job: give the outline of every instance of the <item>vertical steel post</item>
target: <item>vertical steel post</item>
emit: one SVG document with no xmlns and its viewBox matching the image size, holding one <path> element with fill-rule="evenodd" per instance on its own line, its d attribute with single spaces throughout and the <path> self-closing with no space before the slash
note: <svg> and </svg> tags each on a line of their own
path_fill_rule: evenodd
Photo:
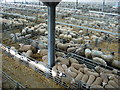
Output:
<svg viewBox="0 0 120 90">
<path fill-rule="evenodd" d="M 48 64 L 51 68 L 52 67 L 55 65 L 55 6 L 54 5 L 52 6 L 48 6 L 48 33 L 49 31 L 48 38 Z"/>
<path fill-rule="evenodd" d="M 78 7 L 78 0 L 76 0 L 76 10 Z"/>
<path fill-rule="evenodd" d="M 102 12 L 104 12 L 104 10 L 105 0 L 103 0 L 102 8 Z"/>
</svg>

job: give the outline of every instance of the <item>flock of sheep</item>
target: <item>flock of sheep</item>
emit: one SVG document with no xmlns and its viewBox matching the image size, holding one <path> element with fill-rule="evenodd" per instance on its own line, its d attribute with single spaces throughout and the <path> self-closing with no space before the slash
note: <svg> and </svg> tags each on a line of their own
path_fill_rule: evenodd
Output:
<svg viewBox="0 0 120 90">
<path fill-rule="evenodd" d="M 83 30 L 78 31 L 80 32 L 74 31 L 72 27 L 63 26 L 61 25 L 57 25 L 56 28 L 56 40 L 55 47 L 59 49 L 65 51 L 69 53 L 76 53 L 78 55 L 83 56 L 87 58 L 92 59 L 94 61 L 104 65 L 107 66 L 108 64 L 114 67 L 120 68 L 118 64 L 119 62 L 119 60 L 114 60 L 114 52 L 109 52 L 109 54 L 107 54 L 100 49 L 96 50 L 93 48 L 92 43 L 99 44 L 110 39 L 111 37 L 113 40 L 113 42 L 117 42 L 118 38 L 113 36 L 114 35 L 109 35 L 102 32 L 101 33 L 97 33 L 92 31 L 88 31 L 84 32 Z M 21 33 L 17 33 L 13 34 L 10 35 L 13 41 L 20 41 L 26 38 L 31 38 L 33 36 L 39 35 L 39 36 L 36 40 L 47 44 L 48 40 L 48 36 L 47 25 L 44 23 L 42 23 L 33 27 L 27 27 L 23 29 Z M 38 45 L 39 48 L 42 46 Z"/>
<path fill-rule="evenodd" d="M 22 19 L 12 18 L 7 18 L 9 19 L 2 18 L 2 22 L 1 20 L 3 28 L 4 31 L 4 27 L 11 27 L 9 26 L 14 27 L 18 27 L 24 25 L 22 24 L 26 24 L 27 26 L 28 21 L 26 19 Z"/>
<path fill-rule="evenodd" d="M 73 29 L 74 28 L 61 25 L 57 25 L 56 28 L 56 40 L 55 47 L 68 53 L 74 53 L 81 56 L 91 59 L 94 61 L 106 66 L 109 65 L 114 66 L 112 67 L 120 68 L 119 65 L 120 62 L 118 60 L 114 60 L 114 52 L 109 52 L 109 54 L 107 54 L 104 52 L 102 52 L 100 48 L 97 50 L 96 51 L 93 47 L 92 49 L 92 44 L 93 42 L 99 44 L 103 42 L 103 41 L 107 41 L 110 38 L 112 38 L 114 42 L 116 42 L 118 38 L 114 37 L 113 35 L 109 35 L 102 32 L 100 33 L 86 30 L 86 32 L 83 30 L 82 29 L 78 31 L 73 30 Z M 80 63 L 75 59 L 71 57 L 68 57 L 64 54 L 66 53 L 56 51 L 55 58 L 56 63 L 54 67 L 52 69 L 52 76 L 55 77 L 57 76 L 57 73 L 61 73 L 61 77 L 62 77 L 62 81 L 68 83 L 74 83 L 80 81 L 80 80 L 93 88 L 104 88 L 102 89 L 109 88 L 118 88 L 119 86 L 118 84 L 119 76 L 115 74 L 118 72 L 115 68 L 111 71 L 98 66 L 93 69 L 88 68 L 87 65 Z M 20 46 L 21 47 L 17 50 L 20 52 L 24 55 L 28 57 L 31 57 L 32 55 L 37 53 L 38 54 L 42 56 L 42 58 L 43 62 L 47 64 L 48 62 L 48 51 L 46 47 L 40 43 L 38 43 L 39 41 L 44 43 L 48 44 L 48 35 L 47 26 L 44 22 L 40 24 L 33 27 L 29 27 L 29 26 L 23 29 L 22 29 L 21 33 L 17 33 L 13 34 L 10 35 L 11 38 L 15 43 L 16 39 L 19 43 L 19 41 L 24 39 L 25 38 L 30 38 L 38 35 L 38 37 L 35 41 L 34 39 L 31 44 L 27 45 L 23 44 L 19 44 Z M 67 77 L 71 77 L 71 80 L 69 81 L 65 79 Z M 64 74 L 66 75 L 64 76 L 62 76 Z"/>
<path fill-rule="evenodd" d="M 101 32 L 90 31 L 81 29 L 77 31 L 72 27 L 70 27 L 62 25 L 56 25 L 56 38 L 55 47 L 60 50 L 64 51 L 68 53 L 74 53 L 81 56 L 85 57 L 105 66 L 109 66 L 109 65 L 118 69 L 120 69 L 119 65 L 120 61 L 119 60 L 115 60 L 115 56 L 114 52 L 110 52 L 107 54 L 101 50 L 101 48 L 97 49 L 99 50 L 94 49 L 93 43 L 97 46 L 103 42 L 111 41 L 114 43 L 118 42 L 118 36 L 116 36 L 108 34 Z M 89 68 L 86 64 L 78 62 L 78 60 L 77 60 L 72 57 L 67 57 L 66 53 L 56 51 L 55 56 L 55 60 L 56 64 L 55 65 L 52 69 L 52 75 L 54 78 L 57 77 L 57 74 L 60 73 L 62 81 L 71 84 L 81 81 L 86 84 L 92 88 L 100 88 L 104 89 L 113 88 L 119 88 L 119 84 L 120 76 L 116 75 L 118 71 L 115 68 L 111 71 L 106 69 L 99 66 L 97 66 L 93 69 Z M 19 47 L 18 52 L 20 52 L 27 57 L 31 57 L 33 54 L 37 54 L 42 56 L 42 58 L 43 62 L 47 64 L 48 62 L 48 52 L 47 47 L 37 42 L 42 42 L 46 44 L 48 44 L 48 34 L 47 27 L 46 23 L 41 23 L 35 26 L 28 26 L 23 29 L 22 29 L 20 33 L 14 33 L 10 34 L 10 38 L 15 42 L 20 42 L 25 39 L 30 39 L 35 36 L 37 36 L 37 39 L 32 41 L 30 44 L 19 44 Z M 118 25 L 119 24 L 115 24 L 108 22 L 108 23 L 97 21 L 97 20 L 92 22 L 87 20 L 78 20 L 75 18 L 69 18 L 69 15 L 74 14 L 75 12 L 79 14 L 81 11 L 64 10 L 57 8 L 57 11 L 61 13 L 65 12 L 67 14 L 63 15 L 66 18 L 63 18 L 67 21 L 65 22 L 76 23 L 80 25 L 88 26 L 93 28 L 97 28 L 109 30 L 115 30 Z M 19 23 L 23 24 L 22 20 L 16 20 L 12 21 L 8 24 L 13 24 L 13 22 L 18 25 Z M 90 16 L 92 15 L 98 17 L 102 17 L 106 18 L 106 16 L 102 15 L 93 14 L 87 13 L 86 16 Z M 16 50 L 14 46 L 9 49 Z M 72 80 L 66 80 L 67 77 L 71 79 Z M 46 14 L 42 15 L 46 17 Z"/>
<path fill-rule="evenodd" d="M 93 69 L 88 67 L 85 63 L 81 63 L 77 60 L 72 57 L 67 57 L 65 53 L 61 52 L 59 52 L 57 51 L 55 55 L 55 60 L 56 64 L 55 65 L 52 69 L 52 74 L 53 78 L 55 78 L 59 75 L 61 78 L 62 82 L 65 82 L 67 84 L 73 84 L 77 82 L 81 81 L 81 82 L 86 84 L 92 88 L 100 88 L 109 90 L 107 89 L 111 88 L 117 88 L 115 89 L 119 88 L 119 82 L 120 78 L 117 74 L 118 71 L 116 69 L 110 70 L 103 68 L 99 66 L 97 66 Z M 47 53 L 48 55 L 48 50 L 44 48 L 38 49 L 40 48 L 36 48 L 36 47 L 38 43 L 34 42 L 32 42 L 31 45 L 18 44 L 20 45 L 20 49 L 19 47 L 18 52 L 20 52 L 27 57 L 30 57 L 32 54 L 37 53 L 42 56 L 42 59 L 45 64 L 47 64 L 48 58 Z M 15 47 L 11 47 L 10 50 L 11 54 L 12 52 L 12 50 L 16 50 Z"/>
</svg>

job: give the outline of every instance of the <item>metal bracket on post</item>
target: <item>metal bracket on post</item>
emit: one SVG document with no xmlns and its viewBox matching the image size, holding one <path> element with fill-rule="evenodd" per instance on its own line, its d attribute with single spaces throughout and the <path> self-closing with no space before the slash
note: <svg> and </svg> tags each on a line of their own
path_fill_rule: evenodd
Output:
<svg viewBox="0 0 120 90">
<path fill-rule="evenodd" d="M 55 64 L 55 13 L 56 9 L 55 11 L 57 4 L 60 4 L 58 3 L 62 0 L 41 0 L 47 7 L 48 5 L 48 64 L 50 67 L 51 69 Z"/>
</svg>

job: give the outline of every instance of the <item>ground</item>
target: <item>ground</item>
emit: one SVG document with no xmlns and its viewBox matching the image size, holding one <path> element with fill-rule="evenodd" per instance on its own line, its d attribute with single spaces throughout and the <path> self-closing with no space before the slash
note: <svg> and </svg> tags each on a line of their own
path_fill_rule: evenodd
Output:
<svg viewBox="0 0 120 90">
<path fill-rule="evenodd" d="M 22 84 L 24 86 L 28 88 L 63 88 L 63 87 L 57 84 L 51 80 L 46 78 L 33 70 L 28 67 L 24 66 L 26 65 L 21 64 L 13 59 L 10 58 L 10 57 L 3 55 L 3 71 L 7 73 L 9 75 L 15 80 Z"/>
</svg>

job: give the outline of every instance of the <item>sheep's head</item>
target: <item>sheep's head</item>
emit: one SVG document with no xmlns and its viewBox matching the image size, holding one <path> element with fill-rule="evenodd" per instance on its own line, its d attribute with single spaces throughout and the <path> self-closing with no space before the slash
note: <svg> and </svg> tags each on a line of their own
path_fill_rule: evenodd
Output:
<svg viewBox="0 0 120 90">
<path fill-rule="evenodd" d="M 19 46 L 21 47 L 25 44 L 20 43 Z"/>
<path fill-rule="evenodd" d="M 112 53 L 110 54 L 114 56 L 114 52 L 110 52 Z"/>
<path fill-rule="evenodd" d="M 101 51 L 103 49 L 99 48 L 98 47 L 98 51 Z"/>
</svg>

